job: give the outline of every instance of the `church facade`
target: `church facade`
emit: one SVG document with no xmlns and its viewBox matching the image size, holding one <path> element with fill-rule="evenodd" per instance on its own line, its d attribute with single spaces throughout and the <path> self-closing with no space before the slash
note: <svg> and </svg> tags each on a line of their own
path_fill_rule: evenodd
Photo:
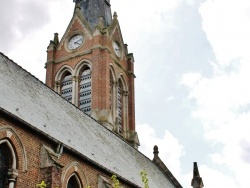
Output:
<svg viewBox="0 0 250 188">
<path fill-rule="evenodd" d="M 116 12 L 112 19 L 109 0 L 75 0 L 75 7 L 73 16 L 65 32 L 60 41 L 56 32 L 54 39 L 50 41 L 47 51 L 46 74 L 46 85 L 3 54 L 0 53 L 0 85 L 1 89 L 0 106 L 0 187 L 7 188 L 30 188 L 34 187 L 47 188 L 110 188 L 114 186 L 111 176 L 115 174 L 122 188 L 135 188 L 144 187 L 141 176 L 141 172 L 147 172 L 147 177 L 150 188 L 182 188 L 180 184 L 161 160 L 158 154 L 158 146 L 153 147 L 154 157 L 152 161 L 138 151 L 139 141 L 135 128 L 134 83 L 135 78 L 133 65 L 134 61 L 133 54 L 128 52 L 127 45 L 124 44 Z M 196 179 L 191 182 L 193 187 L 197 186 L 204 187 L 200 180 L 196 183 Z"/>
</svg>

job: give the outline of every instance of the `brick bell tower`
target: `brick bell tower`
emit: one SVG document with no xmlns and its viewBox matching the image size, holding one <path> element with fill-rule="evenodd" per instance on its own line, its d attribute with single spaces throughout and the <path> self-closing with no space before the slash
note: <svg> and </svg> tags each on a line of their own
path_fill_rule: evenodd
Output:
<svg viewBox="0 0 250 188">
<path fill-rule="evenodd" d="M 138 135 L 135 131 L 135 113 L 134 90 L 134 61 L 133 54 L 128 52 L 126 43 L 124 44 L 116 12 L 114 14 L 112 19 L 110 4 L 110 0 L 74 0 L 75 6 L 73 16 L 65 32 L 60 41 L 56 32 L 54 38 L 49 44 L 47 51 L 47 61 L 45 65 L 46 71 L 46 84 L 60 94 L 64 98 L 108 128 L 113 131 L 127 141 L 137 149 L 139 145 Z"/>
</svg>

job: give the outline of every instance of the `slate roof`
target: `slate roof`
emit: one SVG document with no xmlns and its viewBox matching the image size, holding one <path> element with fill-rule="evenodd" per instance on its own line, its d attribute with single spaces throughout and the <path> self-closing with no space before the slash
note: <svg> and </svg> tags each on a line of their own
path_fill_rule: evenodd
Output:
<svg viewBox="0 0 250 188">
<path fill-rule="evenodd" d="M 52 138 L 59 142 L 63 143 L 64 147 L 71 149 L 104 169 L 109 170 L 112 174 L 116 174 L 141 188 L 142 186 L 140 171 L 146 170 L 148 174 L 149 184 L 150 188 L 171 188 L 175 187 L 172 181 L 166 177 L 162 171 L 149 159 L 137 150 L 132 147 L 113 133 L 85 114 L 76 107 L 68 102 L 28 72 L 1 53 L 0 54 L 0 86 L 1 90 L 0 101 L 0 109 L 1 109 L 29 124 L 35 129 Z"/>
</svg>

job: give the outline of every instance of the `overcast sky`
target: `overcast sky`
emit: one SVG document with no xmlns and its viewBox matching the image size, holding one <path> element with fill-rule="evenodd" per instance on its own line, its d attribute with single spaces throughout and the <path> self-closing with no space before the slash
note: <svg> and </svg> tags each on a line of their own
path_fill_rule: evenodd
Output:
<svg viewBox="0 0 250 188">
<path fill-rule="evenodd" d="M 249 188 L 250 156 L 250 45 L 250 0 L 245 0 L 111 0 L 112 12 L 117 11 L 124 41 L 128 44 L 129 52 L 134 53 L 135 60 L 136 88 L 136 121 L 141 145 L 140 150 L 151 159 L 154 143 L 159 146 L 160 156 L 179 181 L 185 187 L 191 187 L 192 171 L 194 161 L 198 162 L 200 173 L 203 179 L 205 187 L 216 188 L 224 187 L 233 188 Z M 55 32 L 62 36 L 72 16 L 74 5 L 73 0 L 9 0 L 0 2 L 0 51 L 44 82 L 45 76 L 46 49 Z"/>
</svg>

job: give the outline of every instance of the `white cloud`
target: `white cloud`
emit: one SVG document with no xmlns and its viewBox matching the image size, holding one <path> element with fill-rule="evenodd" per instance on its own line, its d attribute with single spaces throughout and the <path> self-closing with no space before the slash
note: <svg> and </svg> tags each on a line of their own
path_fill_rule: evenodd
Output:
<svg viewBox="0 0 250 188">
<path fill-rule="evenodd" d="M 169 102 L 174 100 L 175 99 L 173 95 L 167 97 L 165 97 L 164 100 L 165 101 Z"/>
<path fill-rule="evenodd" d="M 195 4 L 195 0 L 185 0 L 185 2 L 189 5 L 194 5 Z"/>
<path fill-rule="evenodd" d="M 56 0 L 47 2 L 39 0 L 35 1 L 28 0 L 24 0 L 16 2 L 11 2 L 14 0 L 11 0 L 7 2 L 1 2 L 0 9 L 6 9 L 12 12 L 13 24 L 8 24 L 3 31 L 7 30 L 7 34 L 3 33 L 0 37 L 1 41 L 0 50 L 16 62 L 20 64 L 24 68 L 40 79 L 44 81 L 45 75 L 45 70 L 42 65 L 44 65 L 46 61 L 46 51 L 50 40 L 53 39 L 53 33 L 58 32 L 61 38 L 66 29 L 69 22 L 73 14 L 72 15 L 74 4 L 70 1 L 66 1 L 68 2 Z M 5 11 L 0 11 L 1 22 L 3 27 L 5 22 L 10 22 L 7 17 Z"/>
<path fill-rule="evenodd" d="M 192 80 L 196 74 L 187 74 L 183 77 L 183 81 L 190 90 L 190 98 L 196 100 L 197 108 L 192 111 L 193 117 L 201 121 L 205 131 L 204 136 L 209 144 L 214 147 L 222 146 L 221 151 L 216 152 L 211 155 L 211 160 L 219 166 L 222 165 L 226 166 L 228 170 L 235 174 L 236 179 L 242 188 L 249 187 L 250 183 L 245 175 L 250 167 L 250 157 L 249 153 L 250 149 L 250 144 L 249 133 L 250 129 L 249 125 L 250 119 L 250 109 L 248 105 L 250 104 L 250 93 L 249 84 L 250 76 L 247 74 L 250 70 L 249 66 L 240 66 L 238 72 L 229 74 L 225 72 L 224 74 L 215 75 L 211 78 L 207 78 L 203 77 L 199 79 L 195 85 L 194 84 L 190 85 L 188 80 Z"/>
<path fill-rule="evenodd" d="M 153 15 L 155 13 L 164 12 L 173 10 L 180 5 L 183 0 L 157 0 L 153 1 L 149 0 L 139 0 L 135 1 L 131 0 L 125 0 L 121 1 L 112 1 L 112 6 L 116 7 L 120 10 L 126 10 L 121 12 L 123 12 L 127 14 L 125 15 L 130 16 L 127 11 L 128 10 L 132 12 L 129 12 L 135 14 L 135 16 L 140 17 L 144 17 L 146 18 Z M 141 14 L 136 14 L 136 13 L 140 13 Z M 136 10 L 135 11 L 131 11 L 132 10 Z M 144 12 L 141 11 L 143 10 Z"/>
<path fill-rule="evenodd" d="M 190 88 L 192 88 L 196 86 L 196 84 L 200 83 L 199 82 L 200 77 L 201 79 L 201 74 L 199 73 L 188 73 L 184 75 L 183 74 L 183 78 L 181 84 L 183 84 L 189 87 Z"/>
<path fill-rule="evenodd" d="M 122 27 L 123 33 L 126 39 L 130 39 L 131 37 L 134 38 L 130 40 L 130 44 L 135 39 L 145 41 L 151 41 L 151 46 L 154 41 L 151 40 L 153 36 L 157 42 L 160 38 L 156 36 L 164 36 L 168 31 L 166 28 L 170 29 L 176 26 L 173 20 L 173 14 L 177 7 L 181 4 L 183 0 L 158 0 L 154 1 L 148 0 L 136 0 L 138 1 L 130 0 L 125 0 L 123 1 L 112 1 L 112 11 L 117 11 L 119 21 Z"/>
<path fill-rule="evenodd" d="M 198 78 L 199 73 L 188 73 L 183 76 L 182 84 L 188 87 L 189 91 L 189 98 L 196 102 L 196 109 L 193 109 L 192 116 L 203 124 L 205 140 L 213 147 L 218 149 L 210 155 L 212 162 L 218 167 L 218 172 L 204 167 L 205 172 L 203 176 L 208 176 L 211 181 L 213 176 L 216 179 L 221 176 L 224 181 L 220 181 L 215 184 L 209 183 L 207 187 L 238 187 L 245 188 L 250 187 L 250 183 L 246 175 L 250 167 L 250 142 L 249 135 L 250 129 L 249 125 L 250 119 L 250 90 L 249 86 L 250 74 L 250 60 L 249 56 L 250 46 L 250 19 L 249 15 L 250 5 L 250 1 L 240 0 L 233 0 L 227 1 L 223 0 L 217 1 L 208 0 L 201 6 L 200 11 L 203 21 L 203 27 L 208 39 L 211 44 L 216 56 L 217 62 L 210 65 L 213 66 L 213 75 L 209 78 L 202 76 Z M 223 171 L 225 174 L 230 173 L 234 179 L 228 179 L 222 176 Z M 224 168 L 219 170 L 219 166 Z"/>
<path fill-rule="evenodd" d="M 140 151 L 151 159 L 153 158 L 153 149 L 154 145 L 157 145 L 159 149 L 159 156 L 176 178 L 180 176 L 180 158 L 184 155 L 184 151 L 183 147 L 178 141 L 178 139 L 173 136 L 169 131 L 165 130 L 164 135 L 162 138 L 158 138 L 160 137 L 156 135 L 154 128 L 147 124 L 143 124 L 141 125 L 137 125 L 137 132 L 138 132 L 141 145 L 139 148 Z"/>
<path fill-rule="evenodd" d="M 250 5 L 248 0 L 207 0 L 201 5 L 200 10 L 203 21 L 202 23 L 204 31 L 205 31 L 208 39 L 212 45 L 218 61 L 219 65 L 228 65 L 231 60 L 239 58 L 243 56 L 249 56 L 250 40 L 250 34 L 249 36 L 250 28 L 250 22 L 249 11 Z"/>
</svg>

